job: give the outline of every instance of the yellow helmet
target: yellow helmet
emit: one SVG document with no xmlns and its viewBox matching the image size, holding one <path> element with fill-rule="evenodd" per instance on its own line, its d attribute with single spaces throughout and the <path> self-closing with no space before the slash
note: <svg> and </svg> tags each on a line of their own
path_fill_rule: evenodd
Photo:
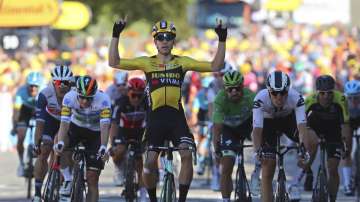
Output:
<svg viewBox="0 0 360 202">
<path fill-rule="evenodd" d="M 175 35 L 176 37 L 176 30 L 175 26 L 173 22 L 169 22 L 165 20 L 162 20 L 158 22 L 152 27 L 152 35 L 154 38 L 156 34 L 161 33 L 171 33 Z"/>
</svg>

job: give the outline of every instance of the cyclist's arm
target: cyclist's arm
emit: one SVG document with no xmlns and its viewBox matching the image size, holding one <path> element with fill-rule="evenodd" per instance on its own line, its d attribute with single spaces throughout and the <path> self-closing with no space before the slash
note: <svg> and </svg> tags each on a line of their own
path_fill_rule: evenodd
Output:
<svg viewBox="0 0 360 202">
<path fill-rule="evenodd" d="M 226 43 L 224 42 L 220 42 L 219 40 L 218 45 L 217 51 L 216 53 L 213 60 L 212 59 L 211 65 L 212 71 L 220 71 L 224 66 L 225 53 L 226 47 Z"/>
<path fill-rule="evenodd" d="M 117 115 L 118 113 L 119 107 L 120 106 L 116 105 L 113 110 L 112 114 L 112 118 L 109 135 L 109 140 L 110 144 L 112 144 L 114 139 L 118 133 L 118 129 L 119 127 L 117 122 L 118 118 L 121 118 Z"/>
<path fill-rule="evenodd" d="M 301 95 L 297 102 L 295 110 L 295 114 L 296 118 L 297 126 L 299 133 L 299 138 L 300 144 L 303 142 L 306 148 L 306 149 L 310 149 L 310 144 L 308 136 L 308 130 L 306 126 L 306 120 L 305 105 L 305 101 Z"/>
<path fill-rule="evenodd" d="M 67 134 L 69 130 L 70 126 L 71 116 L 71 108 L 67 107 L 69 106 L 64 106 L 64 102 L 63 101 L 63 106 L 61 112 L 61 120 L 59 129 L 58 134 L 58 142 L 63 141 L 66 145 L 67 143 L 68 138 Z"/>
<path fill-rule="evenodd" d="M 221 137 L 222 130 L 223 126 L 223 124 L 219 123 L 214 123 L 213 126 L 213 132 L 214 136 L 213 140 L 213 144 L 215 147 L 219 145 Z"/>
<path fill-rule="evenodd" d="M 263 129 L 264 115 L 263 108 L 262 110 L 263 101 L 255 97 L 253 105 L 253 132 L 252 130 L 253 142 L 255 151 L 257 151 L 260 149 L 262 142 L 262 135 Z"/>
<path fill-rule="evenodd" d="M 109 66 L 115 68 L 121 68 L 119 67 L 120 61 L 120 55 L 118 49 L 119 42 L 119 38 L 114 38 L 114 36 L 111 40 L 109 50 Z"/>
<path fill-rule="evenodd" d="M 217 95 L 213 104 L 213 110 L 212 119 L 214 124 L 213 127 L 213 131 L 214 135 L 213 142 L 214 146 L 216 146 L 219 144 L 220 140 L 220 136 L 222 132 L 222 129 L 225 115 L 223 105 L 226 104 L 220 95 L 218 93 L 218 97 Z"/>
<path fill-rule="evenodd" d="M 36 119 L 35 138 L 35 145 L 40 145 L 41 141 L 41 137 L 44 129 L 44 126 L 46 114 L 47 113 L 46 111 L 47 101 L 45 96 L 44 96 L 41 92 L 38 97 L 38 99 L 36 103 L 36 111 L 35 115 Z"/>
<path fill-rule="evenodd" d="M 13 128 L 15 128 L 18 121 L 20 115 L 20 111 L 22 104 L 23 104 L 22 99 L 20 95 L 16 95 L 13 109 L 13 114 L 12 118 L 13 124 Z"/>
<path fill-rule="evenodd" d="M 341 128 L 342 138 L 345 142 L 347 149 L 350 149 L 351 151 L 352 145 L 352 133 L 349 122 L 350 117 L 349 110 L 348 101 L 344 95 L 342 94 L 340 98 L 340 105 L 342 110 L 343 120 L 342 126 Z"/>
<path fill-rule="evenodd" d="M 107 100 L 102 103 L 106 103 L 106 104 L 100 113 L 100 125 L 101 141 L 101 145 L 107 146 L 109 137 L 110 122 L 111 114 L 111 103 L 109 97 Z"/>
</svg>

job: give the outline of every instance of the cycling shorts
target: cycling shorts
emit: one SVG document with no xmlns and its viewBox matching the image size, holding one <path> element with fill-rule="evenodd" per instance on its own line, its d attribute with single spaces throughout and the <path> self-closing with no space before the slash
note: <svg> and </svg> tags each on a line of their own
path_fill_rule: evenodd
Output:
<svg viewBox="0 0 360 202">
<path fill-rule="evenodd" d="M 360 117 L 353 118 L 350 117 L 349 121 L 350 125 L 350 126 L 353 131 L 358 129 L 360 126 Z"/>
<path fill-rule="evenodd" d="M 221 138 L 221 145 L 230 146 L 237 146 L 247 138 L 251 137 L 252 127 L 252 117 L 248 118 L 245 122 L 234 128 L 224 125 L 223 124 L 223 128 Z M 222 149 L 222 156 L 236 156 L 236 151 L 231 150 L 227 149 Z"/>
<path fill-rule="evenodd" d="M 71 122 L 69 132 L 68 134 L 69 142 L 68 148 L 72 149 L 73 148 L 81 142 L 84 146 L 86 151 L 90 152 L 86 152 L 85 159 L 86 157 L 86 162 L 87 170 L 92 170 L 99 171 L 103 169 L 104 168 L 104 164 L 102 160 L 101 159 L 97 159 L 97 153 L 99 149 L 101 144 L 101 140 L 100 131 L 93 131 L 87 128 L 80 127 L 75 124 Z"/>
<path fill-rule="evenodd" d="M 148 146 L 164 146 L 164 143 L 166 140 L 171 141 L 174 146 L 178 146 L 181 143 L 185 143 L 189 145 L 194 145 L 194 138 L 188 127 L 184 113 L 183 109 L 178 110 L 171 107 L 165 106 L 157 109 L 148 113 L 147 120 L 147 124 L 145 132 L 145 137 L 147 141 Z"/>
<path fill-rule="evenodd" d="M 19 112 L 19 118 L 16 126 L 17 128 L 22 127 L 28 127 L 29 125 L 30 120 L 35 114 L 35 109 L 27 106 L 26 105 L 22 105 Z"/>
<path fill-rule="evenodd" d="M 209 121 L 208 110 L 205 110 L 200 108 L 197 114 L 197 118 L 198 122 L 204 122 Z"/>
<path fill-rule="evenodd" d="M 295 142 L 299 142 L 298 132 L 296 118 L 294 110 L 290 115 L 284 117 L 272 118 L 265 118 L 264 121 L 262 136 L 263 137 L 262 148 L 264 153 L 267 159 L 268 158 L 275 159 L 276 157 L 277 136 L 280 134 L 284 134 L 290 139 Z"/>
<path fill-rule="evenodd" d="M 113 139 L 112 145 L 114 146 L 121 145 L 125 145 L 128 140 L 135 140 L 135 141 L 140 144 L 137 144 L 135 149 L 136 153 L 135 155 L 138 157 L 142 157 L 141 156 L 143 149 L 141 146 L 143 136 L 145 128 L 126 128 L 120 127 L 118 133 Z"/>
<path fill-rule="evenodd" d="M 54 138 L 56 135 L 59 129 L 60 123 L 61 122 L 50 115 L 51 114 L 46 113 L 45 117 L 44 128 L 42 135 L 42 141 L 49 141 L 53 142 Z"/>
</svg>

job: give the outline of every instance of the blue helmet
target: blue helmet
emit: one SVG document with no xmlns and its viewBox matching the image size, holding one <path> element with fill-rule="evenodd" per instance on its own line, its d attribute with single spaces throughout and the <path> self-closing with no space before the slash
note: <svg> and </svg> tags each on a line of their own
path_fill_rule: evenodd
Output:
<svg viewBox="0 0 360 202">
<path fill-rule="evenodd" d="M 38 72 L 30 72 L 27 77 L 26 80 L 27 85 L 29 85 L 40 86 L 42 83 L 42 79 L 43 79 L 41 74 Z"/>
<path fill-rule="evenodd" d="M 201 82 L 201 86 L 204 88 L 208 88 L 209 87 L 211 83 L 214 79 L 213 77 L 208 77 L 210 76 L 202 78 Z"/>
<path fill-rule="evenodd" d="M 120 84 L 124 84 L 125 85 L 127 83 L 128 79 L 128 72 L 124 71 L 119 71 L 115 73 L 114 77 L 115 83 L 116 85 Z"/>
<path fill-rule="evenodd" d="M 350 96 L 348 95 L 353 95 L 360 94 L 360 81 L 356 80 L 352 80 L 347 82 L 346 82 L 344 87 L 344 91 L 345 95 Z"/>
</svg>

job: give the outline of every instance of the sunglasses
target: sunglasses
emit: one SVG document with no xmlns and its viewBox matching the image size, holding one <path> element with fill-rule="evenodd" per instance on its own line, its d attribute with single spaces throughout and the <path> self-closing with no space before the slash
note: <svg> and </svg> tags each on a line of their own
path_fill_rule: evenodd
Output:
<svg viewBox="0 0 360 202">
<path fill-rule="evenodd" d="M 125 87 L 127 85 L 125 84 L 116 84 L 117 87 Z"/>
<path fill-rule="evenodd" d="M 325 94 L 329 95 L 333 95 L 334 92 L 332 91 L 319 91 L 318 94 L 322 96 L 326 95 Z"/>
<path fill-rule="evenodd" d="M 238 92 L 242 90 L 242 87 L 240 86 L 236 86 L 238 87 L 228 87 L 227 86 L 226 91 L 230 93 L 231 92 L 234 90 Z"/>
<path fill-rule="evenodd" d="M 286 91 L 270 91 L 270 94 L 274 96 L 276 96 L 280 94 L 282 96 L 286 95 L 288 92 Z"/>
<path fill-rule="evenodd" d="M 78 98 L 82 100 L 91 101 L 93 100 L 93 97 L 90 97 L 78 95 Z"/>
<path fill-rule="evenodd" d="M 40 86 L 34 85 L 29 85 L 30 88 L 38 88 Z"/>
<path fill-rule="evenodd" d="M 164 33 L 160 33 L 155 36 L 155 40 L 160 41 L 165 41 L 163 40 L 167 41 L 171 41 L 175 39 L 175 35 L 174 34 Z"/>
<path fill-rule="evenodd" d="M 141 99 L 143 96 L 143 94 L 137 93 L 131 93 L 130 96 L 132 99 L 136 99 L 134 98 Z"/>
<path fill-rule="evenodd" d="M 60 87 L 65 86 L 67 86 L 65 87 L 70 86 L 71 82 L 70 84 L 70 81 L 55 80 L 53 82 L 55 86 Z"/>
</svg>

